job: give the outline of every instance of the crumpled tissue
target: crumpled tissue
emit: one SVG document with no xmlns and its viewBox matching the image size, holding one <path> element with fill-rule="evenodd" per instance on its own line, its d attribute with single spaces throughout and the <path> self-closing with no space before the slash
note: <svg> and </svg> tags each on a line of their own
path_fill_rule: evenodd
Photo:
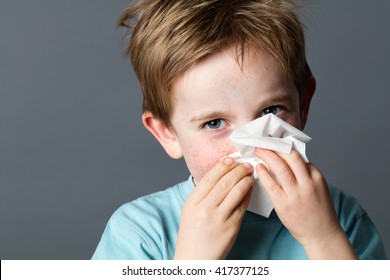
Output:
<svg viewBox="0 0 390 280">
<path fill-rule="evenodd" d="M 254 154 L 255 147 L 258 147 L 285 153 L 290 153 L 293 146 L 307 163 L 308 161 L 305 151 L 306 145 L 311 139 L 310 137 L 298 129 L 273 114 L 268 114 L 246 124 L 242 127 L 236 130 L 231 134 L 230 139 L 239 152 L 228 155 L 240 163 L 249 162 L 254 168 L 257 164 L 262 163 L 268 168 L 266 164 Z M 248 208 L 248 210 L 268 218 L 273 208 L 272 202 L 263 186 L 261 184 L 255 171 L 253 173 L 255 182 L 251 199 Z"/>
</svg>

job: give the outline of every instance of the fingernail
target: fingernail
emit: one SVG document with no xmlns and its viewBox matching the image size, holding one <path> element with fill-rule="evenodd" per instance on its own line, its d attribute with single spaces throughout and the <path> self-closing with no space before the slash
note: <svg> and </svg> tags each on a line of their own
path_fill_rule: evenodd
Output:
<svg viewBox="0 0 390 280">
<path fill-rule="evenodd" d="M 257 147 L 255 147 L 254 151 L 256 152 L 260 152 L 264 149 Z"/>
<path fill-rule="evenodd" d="M 250 170 L 252 170 L 252 165 L 248 163 L 242 163 L 242 165 L 243 165 L 245 169 Z"/>
<path fill-rule="evenodd" d="M 236 161 L 234 159 L 230 157 L 227 157 L 223 159 L 223 162 L 227 165 L 231 165 Z"/>
<path fill-rule="evenodd" d="M 264 164 L 260 163 L 258 165 L 257 163 L 256 169 L 261 170 L 266 168 Z"/>
</svg>

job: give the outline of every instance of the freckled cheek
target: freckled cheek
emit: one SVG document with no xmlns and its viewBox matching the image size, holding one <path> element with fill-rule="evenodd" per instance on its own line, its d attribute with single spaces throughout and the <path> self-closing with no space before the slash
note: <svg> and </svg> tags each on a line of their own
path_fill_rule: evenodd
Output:
<svg viewBox="0 0 390 280">
<path fill-rule="evenodd" d="M 187 155 L 186 160 L 187 165 L 191 173 L 194 177 L 197 182 L 209 171 L 213 168 L 222 157 L 226 156 L 235 151 L 233 145 L 229 142 L 225 143 L 219 143 L 219 145 L 213 144 L 215 145 L 206 145 L 192 146 L 192 148 Z"/>
</svg>

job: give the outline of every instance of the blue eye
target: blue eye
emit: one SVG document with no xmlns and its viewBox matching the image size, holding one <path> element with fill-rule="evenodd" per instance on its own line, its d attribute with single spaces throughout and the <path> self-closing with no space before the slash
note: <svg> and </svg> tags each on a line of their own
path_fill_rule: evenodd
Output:
<svg viewBox="0 0 390 280">
<path fill-rule="evenodd" d="M 216 120 L 212 120 L 206 123 L 205 126 L 208 126 L 206 127 L 213 130 L 218 129 L 219 129 L 223 123 L 224 121 L 220 119 L 214 119 Z"/>
<path fill-rule="evenodd" d="M 278 106 L 271 106 L 263 110 L 261 115 L 263 116 L 269 114 L 273 114 L 275 115 L 279 113 L 282 109 Z"/>
</svg>

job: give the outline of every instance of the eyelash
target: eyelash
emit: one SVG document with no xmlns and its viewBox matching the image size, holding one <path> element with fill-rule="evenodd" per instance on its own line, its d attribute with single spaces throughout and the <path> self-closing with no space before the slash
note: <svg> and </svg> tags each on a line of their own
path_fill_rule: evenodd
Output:
<svg viewBox="0 0 390 280">
<path fill-rule="evenodd" d="M 222 125 L 227 122 L 223 119 L 215 119 L 208 121 L 201 125 L 201 128 L 215 131 L 221 129 L 221 125 Z M 276 115 L 282 111 L 284 110 L 281 106 L 275 105 L 271 105 L 273 106 L 270 106 L 261 111 L 259 117 L 261 117 L 271 113 Z M 214 128 L 210 128 L 212 127 L 208 126 L 214 122 L 220 122 L 218 126 L 219 127 Z M 266 114 L 266 111 L 275 110 L 276 108 L 276 112 L 267 112 Z"/>
<path fill-rule="evenodd" d="M 264 116 L 271 113 L 275 115 L 276 115 L 284 109 L 280 106 L 276 105 L 271 105 L 273 106 L 270 106 L 261 111 L 260 117 L 263 116 Z M 277 111 L 275 113 L 271 112 L 267 112 L 267 113 L 265 112 L 270 110 L 272 109 L 276 109 Z"/>
<path fill-rule="evenodd" d="M 226 121 L 222 119 L 214 119 L 204 123 L 201 127 L 201 128 L 206 129 L 212 130 L 216 130 L 220 129 L 220 128 L 222 124 L 220 123 L 225 122 L 226 124 Z M 216 121 L 220 122 L 218 126 L 219 127 L 213 128 L 212 129 L 209 125 L 214 122 L 218 122 Z"/>
</svg>

